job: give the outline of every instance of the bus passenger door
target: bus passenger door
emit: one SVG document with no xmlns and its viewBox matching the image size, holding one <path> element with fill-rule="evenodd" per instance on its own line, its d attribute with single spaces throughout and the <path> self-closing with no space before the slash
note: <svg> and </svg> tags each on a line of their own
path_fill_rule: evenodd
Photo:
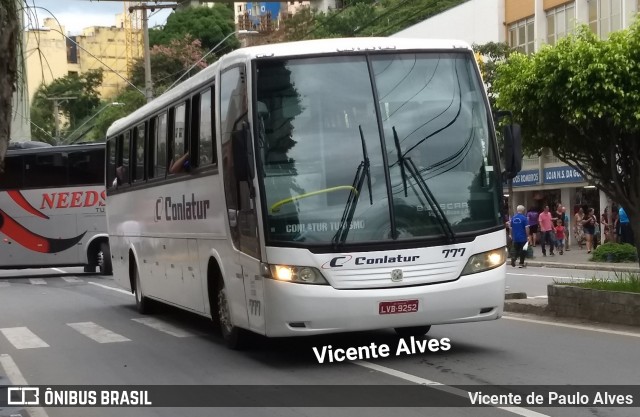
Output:
<svg viewBox="0 0 640 417">
<path fill-rule="evenodd" d="M 256 191 L 253 184 L 253 163 L 251 137 L 249 126 L 245 65 L 234 65 L 221 73 L 221 89 L 222 163 L 226 205 L 230 232 L 236 258 L 236 271 L 227 279 L 240 281 L 244 289 L 243 303 L 248 327 L 258 333 L 265 334 L 264 317 L 263 285 L 260 269 L 260 245 L 256 207 Z M 237 297 L 233 301 L 240 302 Z"/>
</svg>

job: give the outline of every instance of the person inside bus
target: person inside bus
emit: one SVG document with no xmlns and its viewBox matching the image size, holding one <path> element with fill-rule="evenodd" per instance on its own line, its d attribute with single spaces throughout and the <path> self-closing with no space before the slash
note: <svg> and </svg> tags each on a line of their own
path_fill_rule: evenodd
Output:
<svg viewBox="0 0 640 417">
<path fill-rule="evenodd" d="M 181 156 L 176 160 L 171 162 L 169 170 L 169 174 L 174 174 L 182 172 L 188 172 L 190 169 L 190 165 L 189 152 L 187 152 Z"/>
</svg>

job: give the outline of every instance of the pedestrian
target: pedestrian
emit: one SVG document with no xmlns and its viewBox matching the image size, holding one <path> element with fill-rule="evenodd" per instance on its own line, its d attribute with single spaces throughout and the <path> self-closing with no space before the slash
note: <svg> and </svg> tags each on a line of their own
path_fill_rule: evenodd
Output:
<svg viewBox="0 0 640 417">
<path fill-rule="evenodd" d="M 619 209 L 619 219 L 620 227 L 621 243 L 627 243 L 633 245 L 634 243 L 633 231 L 628 216 L 622 206 Z"/>
<path fill-rule="evenodd" d="M 563 225 L 565 228 L 565 235 L 564 250 L 566 251 L 570 251 L 569 242 L 569 238 L 571 235 L 571 224 L 570 220 L 569 215 L 566 211 L 566 209 L 563 205 L 562 210 L 563 216 L 562 221 L 563 219 Z"/>
<path fill-rule="evenodd" d="M 556 247 L 560 255 L 563 255 L 564 249 L 565 232 L 565 228 L 563 225 L 563 221 L 557 218 L 556 222 L 556 226 L 554 227 Z"/>
<path fill-rule="evenodd" d="M 601 228 L 601 234 L 602 242 L 603 244 L 609 241 L 610 239 L 610 226 L 611 228 L 610 219 L 611 221 L 608 211 L 608 207 L 605 207 L 604 211 L 601 216 L 600 222 Z"/>
<path fill-rule="evenodd" d="M 575 239 L 578 244 L 580 249 L 582 249 L 584 242 L 584 228 L 583 224 L 585 215 L 584 216 L 584 211 L 582 207 L 580 207 L 574 217 L 574 235 Z"/>
<path fill-rule="evenodd" d="M 537 233 L 538 235 L 538 228 L 539 226 L 538 221 L 539 213 L 537 208 L 531 207 L 526 215 L 528 221 L 530 236 L 530 245 L 535 248 L 538 238 Z"/>
<path fill-rule="evenodd" d="M 552 215 L 549 210 L 549 206 L 545 205 L 542 213 L 540 213 L 538 218 L 540 231 L 541 235 L 541 247 L 543 256 L 546 256 L 546 252 L 545 245 L 548 244 L 549 246 L 550 255 L 554 257 L 554 241 Z"/>
<path fill-rule="evenodd" d="M 583 221 L 583 231 L 586 238 L 586 243 L 587 253 L 591 253 L 594 243 L 594 238 L 597 220 L 596 219 L 593 208 L 589 208 L 588 212 Z"/>
<path fill-rule="evenodd" d="M 525 252 L 524 247 L 528 240 L 529 236 L 529 226 L 527 217 L 524 215 L 525 207 L 521 205 L 517 205 L 517 214 L 513 216 L 510 223 L 511 237 L 514 249 L 513 249 L 512 254 L 511 265 L 515 267 L 517 258 L 520 258 L 519 267 L 524 269 L 525 265 L 526 250 Z"/>
</svg>

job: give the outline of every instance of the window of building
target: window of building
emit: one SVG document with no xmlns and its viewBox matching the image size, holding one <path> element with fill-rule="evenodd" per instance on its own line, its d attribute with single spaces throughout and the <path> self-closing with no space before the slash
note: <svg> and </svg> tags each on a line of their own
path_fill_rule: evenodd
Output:
<svg viewBox="0 0 640 417">
<path fill-rule="evenodd" d="M 575 32 L 575 5 L 571 3 L 547 11 L 546 18 L 547 16 L 547 44 L 554 45 L 558 40 L 567 35 Z"/>
<path fill-rule="evenodd" d="M 622 11 L 622 0 L 589 0 L 589 26 L 592 32 L 597 34 L 604 39 L 612 32 L 617 31 L 622 29 L 623 18 Z"/>
<path fill-rule="evenodd" d="M 509 36 L 508 40 L 511 47 L 519 52 L 527 54 L 534 52 L 534 18 L 527 18 L 509 25 L 508 30 Z"/>
</svg>

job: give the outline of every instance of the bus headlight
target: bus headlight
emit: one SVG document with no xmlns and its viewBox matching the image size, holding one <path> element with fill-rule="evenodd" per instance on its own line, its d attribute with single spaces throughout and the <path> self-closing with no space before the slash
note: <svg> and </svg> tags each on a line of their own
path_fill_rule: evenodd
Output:
<svg viewBox="0 0 640 417">
<path fill-rule="evenodd" d="M 281 281 L 285 281 L 297 283 L 321 285 L 328 285 L 328 283 L 321 273 L 316 268 L 305 266 L 273 265 L 269 265 L 270 273 L 270 278 Z"/>
<path fill-rule="evenodd" d="M 461 275 L 467 275 L 481 272 L 495 268 L 500 266 L 506 262 L 507 254 L 506 248 L 501 248 L 477 254 L 470 257 Z"/>
</svg>

